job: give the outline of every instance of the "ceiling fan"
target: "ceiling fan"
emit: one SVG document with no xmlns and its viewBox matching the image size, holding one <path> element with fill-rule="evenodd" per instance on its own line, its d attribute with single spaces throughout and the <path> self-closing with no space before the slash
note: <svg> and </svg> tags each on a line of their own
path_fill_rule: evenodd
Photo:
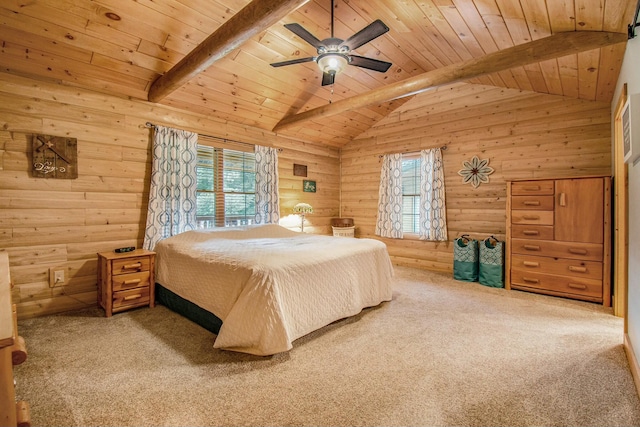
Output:
<svg viewBox="0 0 640 427">
<path fill-rule="evenodd" d="M 323 40 L 318 39 L 300 25 L 296 23 L 283 25 L 298 36 L 317 49 L 318 56 L 289 60 L 269 64 L 274 67 L 278 67 L 308 62 L 315 61 L 323 73 L 322 86 L 334 84 L 335 76 L 344 69 L 347 65 L 351 65 L 383 73 L 387 71 L 392 64 L 387 62 L 351 54 L 352 51 L 389 31 L 388 27 L 379 19 L 375 21 L 345 40 L 334 37 L 334 1 L 331 0 L 331 37 Z"/>
</svg>

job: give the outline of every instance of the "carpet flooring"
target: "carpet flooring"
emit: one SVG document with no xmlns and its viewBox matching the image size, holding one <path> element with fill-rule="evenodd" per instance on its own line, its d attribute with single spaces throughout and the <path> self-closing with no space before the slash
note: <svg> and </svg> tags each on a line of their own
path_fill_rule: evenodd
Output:
<svg viewBox="0 0 640 427">
<path fill-rule="evenodd" d="M 393 300 L 322 328 L 296 341 L 293 350 L 265 358 L 213 349 L 214 335 L 162 306 L 127 311 L 108 318 L 97 308 L 19 321 L 19 329 L 29 348 L 27 362 L 16 367 L 18 397 L 29 402 L 34 426 L 230 426 L 243 425 L 282 426 L 640 426 L 640 404 L 623 349 L 623 320 L 599 305 L 455 281 L 447 275 L 396 266 Z"/>
</svg>

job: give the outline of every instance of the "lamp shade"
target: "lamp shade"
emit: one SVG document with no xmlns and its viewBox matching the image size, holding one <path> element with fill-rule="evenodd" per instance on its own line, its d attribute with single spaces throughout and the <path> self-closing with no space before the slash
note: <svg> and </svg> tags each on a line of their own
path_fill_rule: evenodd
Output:
<svg viewBox="0 0 640 427">
<path fill-rule="evenodd" d="M 346 56 L 338 53 L 327 53 L 322 55 L 318 58 L 317 63 L 320 69 L 324 73 L 337 74 L 341 72 L 347 65 L 349 61 Z"/>
<path fill-rule="evenodd" d="M 301 214 L 313 213 L 313 209 L 312 206 L 306 203 L 299 203 L 294 206 L 293 211 L 295 213 L 303 213 Z"/>
</svg>

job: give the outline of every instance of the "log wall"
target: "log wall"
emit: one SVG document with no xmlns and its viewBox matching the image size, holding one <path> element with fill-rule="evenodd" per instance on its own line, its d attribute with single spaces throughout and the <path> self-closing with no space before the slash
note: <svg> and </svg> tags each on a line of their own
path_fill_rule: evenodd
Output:
<svg viewBox="0 0 640 427">
<path fill-rule="evenodd" d="M 512 178 L 560 177 L 611 173 L 610 104 L 480 85 L 459 84 L 441 88 L 416 97 L 342 149 L 278 136 L 256 128 L 221 121 L 162 105 L 124 99 L 0 73 L 0 245 L 9 251 L 14 288 L 12 294 L 22 318 L 66 311 L 96 305 L 96 253 L 123 246 L 142 246 L 149 185 L 151 133 L 145 122 L 175 127 L 219 137 L 282 148 L 279 158 L 281 213 L 285 225 L 295 229 L 299 226 L 297 217 L 289 217 L 296 202 L 308 202 L 314 207 L 314 214 L 308 215 L 304 231 L 330 235 L 330 218 L 338 216 L 355 218 L 357 237 L 374 237 L 381 154 L 445 146 L 444 160 L 449 243 L 384 239 L 395 264 L 444 271 L 452 271 L 452 239 L 466 232 L 479 239 L 491 235 L 504 239 L 506 180 Z M 78 138 L 78 178 L 73 180 L 33 178 L 30 173 L 28 136 L 37 133 Z M 463 161 L 475 156 L 489 159 L 494 170 L 489 183 L 474 189 L 457 174 Z M 302 193 L 302 177 L 293 176 L 293 163 L 308 165 L 308 179 L 317 181 L 317 193 Z M 65 286 L 48 287 L 49 268 L 66 268 L 68 281 Z"/>
<path fill-rule="evenodd" d="M 141 246 L 145 227 L 151 163 L 151 130 L 145 126 L 147 122 L 184 129 L 208 135 L 282 148 L 279 157 L 281 213 L 286 225 L 299 230 L 298 217 L 288 218 L 295 203 L 306 202 L 314 206 L 315 214 L 307 216 L 305 232 L 330 234 L 330 219 L 339 213 L 339 151 L 335 148 L 282 137 L 248 126 L 236 125 L 152 103 L 129 100 L 0 73 L 0 246 L 9 251 L 11 275 L 15 285 L 12 292 L 21 319 L 96 305 L 96 253 L 124 246 Z M 31 176 L 29 135 L 34 133 L 78 138 L 78 179 L 35 178 Z M 67 285 L 49 288 L 49 268 L 66 268 Z M 317 193 L 302 193 L 302 179 L 316 180 Z M 293 163 L 307 164 L 308 178 L 293 176 Z"/>
<path fill-rule="evenodd" d="M 447 147 L 443 154 L 449 241 L 438 243 L 407 239 L 379 239 L 385 242 L 395 264 L 449 272 L 453 264 L 452 240 L 465 233 L 481 240 L 492 234 L 504 240 L 506 229 L 506 180 L 517 178 L 564 177 L 588 175 L 611 174 L 611 137 L 610 104 L 601 102 L 579 100 L 558 96 L 481 85 L 455 84 L 417 96 L 343 148 L 341 154 L 341 216 L 354 218 L 357 237 L 374 237 L 381 163 L 380 155 L 388 153 L 409 152 L 432 147 Z M 477 155 L 481 159 L 490 159 L 489 166 L 495 169 L 488 184 L 482 184 L 477 188 L 464 184 L 458 174 L 463 162 Z"/>
</svg>

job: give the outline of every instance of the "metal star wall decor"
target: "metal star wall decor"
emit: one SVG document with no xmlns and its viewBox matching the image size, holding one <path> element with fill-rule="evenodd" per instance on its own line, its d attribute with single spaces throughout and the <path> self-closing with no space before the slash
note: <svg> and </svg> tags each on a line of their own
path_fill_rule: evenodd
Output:
<svg viewBox="0 0 640 427">
<path fill-rule="evenodd" d="M 494 169 L 488 166 L 489 162 L 489 159 L 484 159 L 480 160 L 476 155 L 469 161 L 463 161 L 463 168 L 458 173 L 463 179 L 463 183 L 471 183 L 474 188 L 476 188 L 482 183 L 489 183 L 489 177 L 487 176 L 494 172 Z"/>
</svg>

